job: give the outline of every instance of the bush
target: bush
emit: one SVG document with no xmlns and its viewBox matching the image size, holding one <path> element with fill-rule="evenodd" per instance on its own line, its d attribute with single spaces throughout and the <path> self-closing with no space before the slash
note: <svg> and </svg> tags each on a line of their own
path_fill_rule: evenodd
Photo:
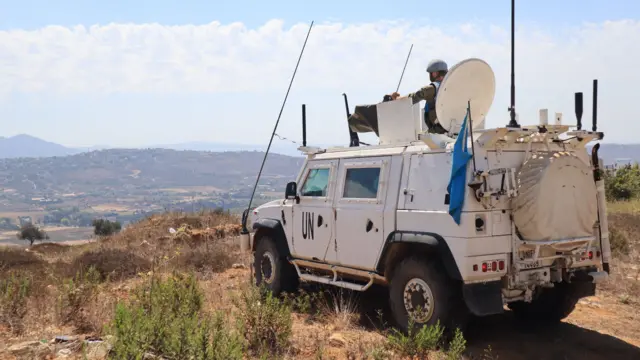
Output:
<svg viewBox="0 0 640 360">
<path fill-rule="evenodd" d="M 423 326 L 416 333 L 413 329 L 413 324 L 411 320 L 410 321 L 407 335 L 396 329 L 392 329 L 392 334 L 388 336 L 388 341 L 391 348 L 403 356 L 408 356 L 413 357 L 418 356 L 423 357 L 427 357 L 429 352 L 437 350 L 440 344 L 444 329 L 438 323 L 434 326 Z"/>
<path fill-rule="evenodd" d="M 74 277 L 63 282 L 58 301 L 60 321 L 63 325 L 71 323 L 81 332 L 94 330 L 88 317 L 88 307 L 91 306 L 92 302 L 98 294 L 98 287 L 100 280 L 100 274 L 94 267 L 90 267 L 85 270 L 78 271 Z"/>
<path fill-rule="evenodd" d="M 237 318 L 238 328 L 245 338 L 247 349 L 252 355 L 257 356 L 277 355 L 285 353 L 289 345 L 292 332 L 292 309 L 288 302 L 282 302 L 271 293 L 263 288 L 259 288 L 249 284 L 235 301 L 239 311 Z"/>
<path fill-rule="evenodd" d="M 624 229 L 620 229 L 616 227 L 609 227 L 609 234 L 610 246 L 612 253 L 617 254 L 628 255 L 630 251 L 630 242 L 628 233 Z"/>
<path fill-rule="evenodd" d="M 0 324 L 6 324 L 14 334 L 20 334 L 23 330 L 22 322 L 27 312 L 27 299 L 31 292 L 32 288 L 31 283 L 31 279 L 22 273 L 11 273 L 6 279 L 0 279 Z"/>
<path fill-rule="evenodd" d="M 231 255 L 231 250 L 224 247 L 220 244 L 212 244 L 205 247 L 201 246 L 194 249 L 186 249 L 176 257 L 172 259 L 171 264 L 178 268 L 191 271 L 204 272 L 211 272 L 215 273 L 230 269 L 234 262 L 234 260 Z"/>
<path fill-rule="evenodd" d="M 96 219 L 91 223 L 94 227 L 94 234 L 98 236 L 110 236 L 121 231 L 121 225 L 118 221 L 112 222 L 105 219 Z"/>
<path fill-rule="evenodd" d="M 611 201 L 624 200 L 628 200 L 640 197 L 640 168 L 637 163 L 636 165 L 622 167 L 616 171 L 614 176 L 608 172 L 604 172 L 605 188 L 606 198 Z"/>
<path fill-rule="evenodd" d="M 242 343 L 240 338 L 230 330 L 221 313 L 216 313 L 211 317 L 201 312 L 203 296 L 193 275 L 185 276 L 176 274 L 165 280 L 152 278 L 149 284 L 137 289 L 134 303 L 127 305 L 121 303 L 117 305 L 115 317 L 109 329 L 117 338 L 109 357 L 120 359 L 141 359 L 147 353 L 171 359 L 242 359 Z"/>
<path fill-rule="evenodd" d="M 413 321 L 410 320 L 409 329 L 406 335 L 396 329 L 392 329 L 392 334 L 388 336 L 388 344 L 391 349 L 397 352 L 402 356 L 428 358 L 429 352 L 439 350 L 445 341 L 443 335 L 445 330 L 438 322 L 432 326 L 423 326 L 416 333 L 413 329 Z M 461 358 L 466 347 L 466 342 L 461 331 L 456 329 L 445 353 L 447 360 L 456 360 Z"/>
<path fill-rule="evenodd" d="M 76 273 L 86 271 L 89 267 L 93 267 L 100 276 L 100 280 L 104 281 L 108 279 L 115 280 L 120 280 L 136 276 L 140 272 L 147 271 L 152 268 L 150 261 L 133 253 L 132 250 L 112 248 L 101 248 L 85 252 L 74 259 L 70 266 L 71 276 Z"/>
</svg>

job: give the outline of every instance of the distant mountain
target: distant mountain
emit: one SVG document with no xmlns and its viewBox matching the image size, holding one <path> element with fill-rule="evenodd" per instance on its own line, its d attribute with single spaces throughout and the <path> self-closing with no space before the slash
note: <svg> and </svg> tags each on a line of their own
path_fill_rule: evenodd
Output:
<svg viewBox="0 0 640 360">
<path fill-rule="evenodd" d="M 598 152 L 598 156 L 603 159 L 604 164 L 612 164 L 618 159 L 629 159 L 633 162 L 637 162 L 640 163 L 640 144 L 614 144 L 602 143 Z M 587 148 L 590 154 L 593 146 L 593 145 L 589 144 Z"/>
<path fill-rule="evenodd" d="M 108 145 L 96 145 L 88 147 L 71 148 L 24 134 L 8 137 L 0 137 L 0 158 L 17 158 L 24 157 L 34 158 L 72 155 L 99 150 L 115 149 Z M 259 145 L 255 144 L 225 143 L 201 141 L 199 142 L 189 142 L 135 147 L 139 149 L 164 149 L 186 151 L 229 152 L 245 151 L 256 152 L 264 152 L 267 147 L 267 143 Z M 640 144 L 617 144 L 604 142 L 601 146 L 599 154 L 606 164 L 612 164 L 617 159 L 629 159 L 640 163 Z M 303 156 L 297 149 L 299 144 L 287 143 L 275 138 L 270 149 L 270 153 L 299 157 Z M 587 146 L 590 153 L 593 144 Z M 333 145 L 319 144 L 324 147 Z"/>
<path fill-rule="evenodd" d="M 13 158 L 28 157 L 32 158 L 58 156 L 65 156 L 79 153 L 83 150 L 70 148 L 51 142 L 47 141 L 25 134 L 22 134 L 10 137 L 0 137 L 0 158 Z"/>
<path fill-rule="evenodd" d="M 150 148 L 157 148 L 177 150 L 209 151 L 216 152 L 241 151 L 256 151 L 263 152 L 267 150 L 268 142 L 260 145 L 254 144 L 224 143 L 214 142 L 184 142 L 186 143 L 169 144 L 165 144 L 150 146 Z M 286 143 L 275 138 L 269 152 L 283 155 L 294 156 L 303 156 L 301 152 L 297 149 L 302 144 Z M 314 144 L 313 146 L 320 146 L 324 147 L 329 146 L 336 146 L 334 145 L 325 145 L 327 144 L 318 145 Z M 345 146 L 348 144 L 343 144 L 341 145 Z"/>
<path fill-rule="evenodd" d="M 109 149 L 76 154 L 62 158 L 10 159 L 0 159 L 0 187 L 15 189 L 22 193 L 46 193 L 50 191 L 54 193 L 74 193 L 99 191 L 109 188 L 113 191 L 129 190 L 133 188 L 153 189 L 189 186 L 210 186 L 225 189 L 252 184 L 260 167 L 264 153 L 247 151 L 237 152 L 217 152 L 179 151 L 167 149 Z M 276 154 L 269 154 L 263 173 L 265 177 L 289 179 L 295 177 L 303 161 L 302 157 L 292 157 Z"/>
</svg>

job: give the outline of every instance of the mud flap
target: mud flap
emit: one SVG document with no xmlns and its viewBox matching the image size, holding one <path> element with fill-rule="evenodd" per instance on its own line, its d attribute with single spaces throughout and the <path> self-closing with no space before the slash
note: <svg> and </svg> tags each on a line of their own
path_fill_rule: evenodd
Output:
<svg viewBox="0 0 640 360">
<path fill-rule="evenodd" d="M 485 283 L 463 284 L 463 296 L 466 304 L 472 315 L 479 316 L 483 316 L 499 314 L 504 312 L 502 296 L 502 283 L 500 280 Z"/>
</svg>

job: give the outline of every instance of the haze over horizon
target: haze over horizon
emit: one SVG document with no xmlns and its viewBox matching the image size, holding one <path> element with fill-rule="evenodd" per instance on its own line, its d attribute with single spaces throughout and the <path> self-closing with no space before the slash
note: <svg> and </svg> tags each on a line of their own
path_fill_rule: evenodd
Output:
<svg viewBox="0 0 640 360">
<path fill-rule="evenodd" d="M 41 0 L 13 2 L 1 0 L 0 23 L 0 117 L 3 121 L 2 136 L 26 134 L 69 147 L 89 147 L 101 144 L 117 147 L 138 147 L 199 141 L 266 146 L 311 19 L 316 20 L 278 129 L 280 135 L 300 142 L 300 104 L 307 104 L 309 144 L 348 144 L 342 93 L 347 92 L 352 112 L 356 104 L 377 103 L 385 93 L 394 92 L 410 44 L 415 44 L 400 90 L 403 95 L 429 82 L 424 67 L 434 56 L 446 60 L 450 66 L 470 56 L 486 60 L 496 72 L 497 92 L 485 126 L 502 126 L 508 122 L 510 45 L 509 41 L 510 1 L 479 3 L 468 0 L 451 1 L 445 9 L 432 8 L 422 2 L 410 1 L 401 7 L 389 7 L 388 2 L 376 1 L 346 3 L 334 1 L 302 6 L 286 0 L 268 4 L 239 2 L 212 5 L 202 0 L 139 2 L 133 5 L 121 0 L 106 3 L 71 0 L 52 3 Z M 605 143 L 636 143 L 640 125 L 630 121 L 640 116 L 632 98 L 640 73 L 635 65 L 640 62 L 640 4 L 624 2 L 570 1 L 559 3 L 546 0 L 537 3 L 516 2 L 516 104 L 522 124 L 537 124 L 539 108 L 549 108 L 549 113 L 562 112 L 564 123 L 574 123 L 573 93 L 582 90 L 585 99 L 584 128 L 591 128 L 592 79 L 599 79 L 599 130 L 605 131 Z M 373 141 L 371 135 L 362 137 L 362 141 Z M 274 145 L 287 143 L 275 138 Z"/>
</svg>

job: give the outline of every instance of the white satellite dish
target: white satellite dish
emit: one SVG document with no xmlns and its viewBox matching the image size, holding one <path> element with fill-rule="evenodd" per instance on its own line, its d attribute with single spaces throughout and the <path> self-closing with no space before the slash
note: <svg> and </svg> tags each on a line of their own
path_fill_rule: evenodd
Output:
<svg viewBox="0 0 640 360">
<path fill-rule="evenodd" d="M 495 93 L 495 78 L 494 73 L 488 63 L 480 59 L 472 58 L 460 62 L 450 69 L 440 85 L 436 101 L 436 110 L 437 118 L 442 127 L 450 134 L 458 134 L 467 111 L 468 101 L 470 101 L 471 116 L 473 129 L 484 129 L 485 118 L 492 104 Z"/>
</svg>

